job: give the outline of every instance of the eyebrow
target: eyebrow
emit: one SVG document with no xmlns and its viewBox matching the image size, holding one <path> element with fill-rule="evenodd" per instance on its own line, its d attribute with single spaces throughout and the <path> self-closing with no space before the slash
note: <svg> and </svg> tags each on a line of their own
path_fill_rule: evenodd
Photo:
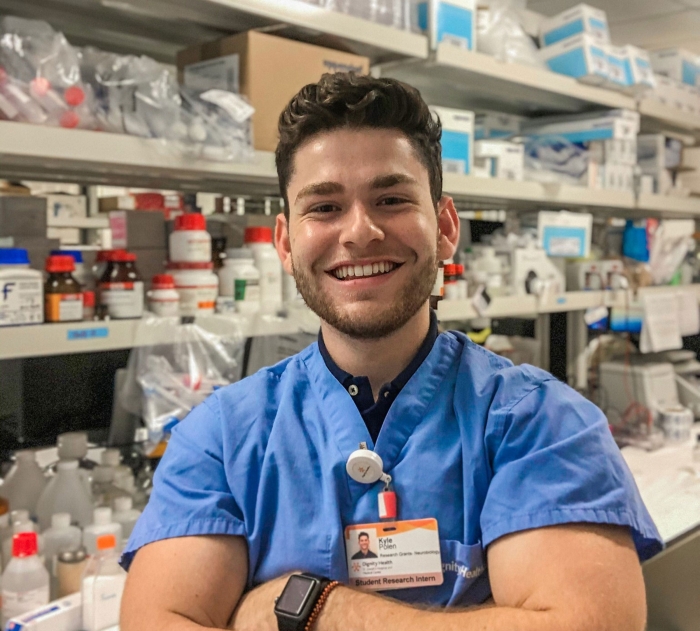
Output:
<svg viewBox="0 0 700 631">
<path fill-rule="evenodd" d="M 416 179 L 406 174 L 400 173 L 394 173 L 376 177 L 370 184 L 370 188 L 374 190 L 379 189 L 391 188 L 392 187 L 401 184 L 412 184 L 414 185 L 418 183 Z"/>
<path fill-rule="evenodd" d="M 322 182 L 311 184 L 303 188 L 297 195 L 295 201 L 296 202 L 306 197 L 321 195 L 327 195 L 344 192 L 344 188 L 340 183 L 331 181 Z"/>
</svg>

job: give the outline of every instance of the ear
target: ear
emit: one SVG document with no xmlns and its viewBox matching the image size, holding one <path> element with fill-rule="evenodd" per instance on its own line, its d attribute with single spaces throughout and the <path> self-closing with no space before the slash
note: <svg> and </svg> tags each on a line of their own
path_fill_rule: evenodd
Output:
<svg viewBox="0 0 700 631">
<path fill-rule="evenodd" d="M 438 203 L 438 222 L 439 236 L 437 250 L 437 257 L 439 261 L 447 260 L 453 257 L 457 249 L 460 235 L 460 224 L 458 215 L 452 198 L 447 196 L 443 196 Z"/>
<path fill-rule="evenodd" d="M 287 274 L 292 275 L 291 248 L 287 219 L 283 213 L 279 213 L 276 218 L 275 233 L 275 246 L 284 269 Z"/>
</svg>

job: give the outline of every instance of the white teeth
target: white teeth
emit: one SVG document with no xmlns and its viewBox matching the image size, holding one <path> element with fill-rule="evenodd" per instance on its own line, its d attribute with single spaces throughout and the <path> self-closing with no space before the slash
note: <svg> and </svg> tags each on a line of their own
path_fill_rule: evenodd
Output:
<svg viewBox="0 0 700 631">
<path fill-rule="evenodd" d="M 358 265 L 352 266 L 343 266 L 338 268 L 333 272 L 338 279 L 342 279 L 356 277 L 366 277 L 390 272 L 391 271 L 396 268 L 396 264 L 389 262 L 378 262 L 380 263 L 369 264 L 362 266 Z"/>
<path fill-rule="evenodd" d="M 384 273 L 385 271 L 385 263 L 383 262 L 381 262 L 377 265 L 379 265 L 379 272 Z"/>
<path fill-rule="evenodd" d="M 348 267 L 347 270 L 347 276 L 352 277 L 356 276 L 355 275 L 355 268 L 353 267 Z"/>
<path fill-rule="evenodd" d="M 379 265 L 380 264 L 376 263 L 372 265 L 372 273 L 375 274 L 375 275 L 379 273 Z"/>
<path fill-rule="evenodd" d="M 363 266 L 363 274 L 364 276 L 368 276 L 372 275 L 373 271 L 373 266 L 370 264 L 368 264 Z"/>
<path fill-rule="evenodd" d="M 363 272 L 363 266 L 357 265 L 355 266 L 354 267 L 354 273 L 355 277 L 361 277 L 364 275 Z"/>
</svg>

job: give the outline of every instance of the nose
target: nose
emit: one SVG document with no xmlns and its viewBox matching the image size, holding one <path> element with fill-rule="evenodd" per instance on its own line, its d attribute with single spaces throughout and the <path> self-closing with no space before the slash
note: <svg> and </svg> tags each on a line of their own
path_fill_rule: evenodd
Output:
<svg viewBox="0 0 700 631">
<path fill-rule="evenodd" d="M 354 245 L 357 249 L 362 249 L 368 246 L 372 241 L 384 239 L 384 233 L 380 226 L 377 225 L 366 205 L 357 199 L 348 209 L 342 218 L 341 223 L 341 229 L 339 237 L 340 244 L 345 245 Z"/>
</svg>

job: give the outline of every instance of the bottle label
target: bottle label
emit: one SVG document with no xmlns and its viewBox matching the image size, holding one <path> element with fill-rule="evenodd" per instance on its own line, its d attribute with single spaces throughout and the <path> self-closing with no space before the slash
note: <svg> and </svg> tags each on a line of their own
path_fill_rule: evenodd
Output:
<svg viewBox="0 0 700 631">
<path fill-rule="evenodd" d="M 2 594 L 3 617 L 7 620 L 20 616 L 37 608 L 46 605 L 49 601 L 49 585 L 32 590 L 19 592 L 3 589 Z"/>
<path fill-rule="evenodd" d="M 0 326 L 40 323 L 43 321 L 43 306 L 42 302 L 43 289 L 41 280 L 12 279 L 6 277 L 0 280 Z"/>
<path fill-rule="evenodd" d="M 180 314 L 184 316 L 194 316 L 206 313 L 212 313 L 214 310 L 218 293 L 218 284 L 211 285 L 189 286 L 177 286 L 176 289 L 180 297 Z"/>
<path fill-rule="evenodd" d="M 47 294 L 45 298 L 46 322 L 57 322 L 80 321 L 83 319 L 83 296 L 79 293 L 71 294 Z"/>
<path fill-rule="evenodd" d="M 234 279 L 234 300 L 237 302 L 245 301 L 246 302 L 260 302 L 260 282 L 256 279 Z"/>
<path fill-rule="evenodd" d="M 109 316 L 116 319 L 125 318 L 138 318 L 143 315 L 144 303 L 144 287 L 141 281 L 136 282 L 118 283 L 100 283 L 100 298 L 101 304 L 105 305 Z"/>
</svg>

